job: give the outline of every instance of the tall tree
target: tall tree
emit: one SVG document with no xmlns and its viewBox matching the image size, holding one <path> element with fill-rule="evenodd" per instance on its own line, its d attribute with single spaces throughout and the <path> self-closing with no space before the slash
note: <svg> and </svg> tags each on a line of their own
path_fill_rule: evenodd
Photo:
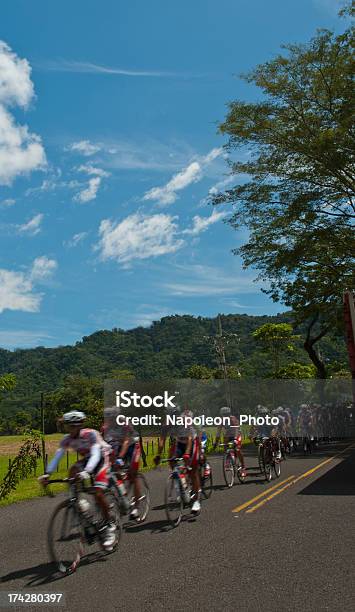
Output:
<svg viewBox="0 0 355 612">
<path fill-rule="evenodd" d="M 299 338 L 293 334 L 293 329 L 291 325 L 286 323 L 275 324 L 271 323 L 267 323 L 256 329 L 252 334 L 255 339 L 264 349 L 270 356 L 273 364 L 273 374 L 275 375 L 280 369 L 281 363 L 280 363 L 282 355 L 287 351 L 294 351 L 294 341 Z"/>
<path fill-rule="evenodd" d="M 320 377 L 326 377 L 325 367 L 315 345 L 337 323 L 343 291 L 355 283 L 354 262 L 355 243 L 354 234 L 355 203 L 354 158 L 354 61 L 353 57 L 354 30 L 351 26 L 338 36 L 327 30 L 322 30 L 306 45 L 290 45 L 284 48 L 287 53 L 259 66 L 244 78 L 264 93 L 263 99 L 256 102 L 233 101 L 230 105 L 228 115 L 219 130 L 229 136 L 227 147 L 232 159 L 236 151 L 241 151 L 244 160 L 230 162 L 232 173 L 246 175 L 245 181 L 215 198 L 214 203 L 232 203 L 234 208 L 230 223 L 235 228 L 245 225 L 249 230 L 248 242 L 235 251 L 242 255 L 245 266 L 252 266 L 260 271 L 260 278 L 270 282 L 266 293 L 292 307 L 299 322 L 308 321 L 308 327 L 304 346 Z M 347 9 L 349 15 L 353 9 L 352 2 Z"/>
</svg>

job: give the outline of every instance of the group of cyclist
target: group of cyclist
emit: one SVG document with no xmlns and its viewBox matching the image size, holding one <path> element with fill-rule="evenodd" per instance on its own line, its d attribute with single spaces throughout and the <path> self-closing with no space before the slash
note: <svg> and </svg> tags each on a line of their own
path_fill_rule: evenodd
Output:
<svg viewBox="0 0 355 612">
<path fill-rule="evenodd" d="M 73 410 L 65 414 L 62 420 L 68 432 L 61 441 L 58 449 L 47 468 L 46 473 L 38 478 L 43 487 L 48 484 L 50 476 L 56 469 L 60 460 L 69 449 L 75 451 L 82 457 L 69 469 L 69 477 L 84 481 L 88 479 L 92 480 L 95 496 L 105 521 L 105 537 L 103 545 L 109 549 L 115 541 L 115 525 L 110 520 L 109 508 L 105 495 L 111 470 L 119 473 L 120 469 L 126 467 L 134 487 L 134 500 L 140 500 L 139 480 L 137 476 L 141 455 L 140 436 L 130 423 L 122 425 L 117 424 L 118 407 L 109 407 L 104 409 L 104 421 L 100 431 L 84 427 L 85 415 L 82 411 Z M 182 458 L 189 469 L 194 501 L 191 508 L 192 514 L 197 515 L 201 512 L 200 498 L 201 486 L 199 469 L 201 449 L 207 437 L 206 432 L 196 430 L 192 425 L 186 426 L 186 420 L 182 419 L 184 424 L 180 425 L 163 426 L 159 440 L 158 453 L 154 459 L 155 465 L 159 465 L 166 440 L 169 440 L 169 459 Z M 256 410 L 256 416 L 261 417 L 260 422 L 265 421 L 266 414 L 278 417 L 278 425 L 258 425 L 251 428 L 249 437 L 255 441 L 266 438 L 271 440 L 276 459 L 280 459 L 297 429 L 309 433 L 317 413 L 310 405 L 302 404 L 295 415 L 290 409 L 280 406 L 270 412 L 265 406 L 259 405 Z M 246 470 L 242 447 L 242 437 L 238 418 L 232 414 L 230 407 L 224 407 L 219 410 L 222 417 L 228 416 L 229 424 L 219 426 L 216 435 L 214 450 L 220 442 L 222 435 L 224 444 L 232 444 L 241 466 L 241 476 L 246 477 Z M 190 410 L 174 406 L 168 412 L 186 417 L 193 416 Z M 137 506 L 133 505 L 130 514 L 130 520 L 136 520 L 139 514 Z"/>
<path fill-rule="evenodd" d="M 92 481 L 96 499 L 105 521 L 105 532 L 104 547 L 111 549 L 115 540 L 115 524 L 111 522 L 105 491 L 109 484 L 110 470 L 118 471 L 125 466 L 128 468 L 130 481 L 134 484 L 135 501 L 140 499 L 139 481 L 136 477 L 141 457 L 140 435 L 134 429 L 131 424 L 119 425 L 116 420 L 120 410 L 116 407 L 104 408 L 104 422 L 100 431 L 84 427 L 85 415 L 82 411 L 73 410 L 63 415 L 62 421 L 68 433 L 64 436 L 53 458 L 47 467 L 46 473 L 39 477 L 39 482 L 45 487 L 49 482 L 50 476 L 56 469 L 65 452 L 69 450 L 76 451 L 81 458 L 69 468 L 69 478 L 84 481 L 88 479 Z M 189 469 L 194 499 L 191 509 L 192 515 L 197 515 L 201 512 L 200 495 L 201 490 L 200 473 L 200 451 L 206 432 L 197 431 L 192 425 L 163 426 L 159 443 L 158 453 L 154 458 L 155 465 L 159 465 L 163 449 L 167 439 L 169 443 L 169 459 L 182 458 Z M 220 411 L 221 416 L 230 416 L 230 426 L 218 428 L 215 448 L 224 433 L 224 443 L 233 442 L 236 454 L 239 456 L 243 470 L 245 470 L 244 457 L 241 449 L 242 441 L 238 419 L 232 415 L 230 407 L 223 407 Z M 167 412 L 185 417 L 193 417 L 191 411 L 174 406 Z M 130 511 L 130 519 L 135 520 L 138 516 L 138 509 L 135 505 Z"/>
</svg>

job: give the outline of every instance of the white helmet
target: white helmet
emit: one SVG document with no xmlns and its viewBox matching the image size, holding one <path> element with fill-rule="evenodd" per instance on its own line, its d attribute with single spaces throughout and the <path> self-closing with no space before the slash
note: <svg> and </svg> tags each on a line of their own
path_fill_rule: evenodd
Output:
<svg viewBox="0 0 355 612">
<path fill-rule="evenodd" d="M 226 416 L 231 414 L 231 410 L 230 407 L 226 406 L 220 409 L 220 415 L 222 416 Z"/>
<path fill-rule="evenodd" d="M 83 412 L 75 410 L 73 410 L 63 415 L 63 419 L 64 423 L 74 424 L 78 424 L 83 423 L 86 417 L 86 416 Z"/>
<path fill-rule="evenodd" d="M 118 407 L 114 406 L 112 406 L 104 408 L 104 418 L 113 418 L 117 417 L 120 412 L 120 410 Z"/>
<path fill-rule="evenodd" d="M 181 409 L 179 405 L 177 404 L 173 406 L 170 405 L 166 407 L 166 413 L 169 414 L 179 414 L 181 413 Z"/>
</svg>

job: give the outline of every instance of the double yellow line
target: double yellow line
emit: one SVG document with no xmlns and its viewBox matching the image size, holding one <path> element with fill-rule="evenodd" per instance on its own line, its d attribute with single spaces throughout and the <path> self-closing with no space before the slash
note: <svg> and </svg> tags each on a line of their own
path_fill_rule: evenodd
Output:
<svg viewBox="0 0 355 612">
<path fill-rule="evenodd" d="M 267 489 L 267 490 L 237 507 L 232 510 L 233 513 L 238 513 L 247 508 L 246 514 L 253 513 L 275 497 L 286 490 L 291 486 L 314 473 L 316 471 L 332 461 L 340 455 L 350 449 L 355 447 L 355 443 L 347 447 L 333 456 L 323 461 L 319 464 L 297 477 L 292 475 L 282 481 Z"/>
</svg>

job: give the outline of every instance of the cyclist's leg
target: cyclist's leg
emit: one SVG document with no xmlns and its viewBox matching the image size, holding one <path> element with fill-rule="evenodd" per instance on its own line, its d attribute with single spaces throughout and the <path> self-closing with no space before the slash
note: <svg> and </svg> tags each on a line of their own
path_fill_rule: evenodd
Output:
<svg viewBox="0 0 355 612">
<path fill-rule="evenodd" d="M 130 480 L 133 484 L 134 488 L 135 504 L 137 504 L 137 500 L 140 498 L 141 494 L 140 484 L 139 479 L 136 478 L 139 467 L 139 465 L 141 454 L 141 450 L 139 442 L 133 444 L 129 447 L 128 452 L 126 456 L 129 460 L 129 476 Z"/>
<path fill-rule="evenodd" d="M 200 475 L 198 467 L 199 467 L 199 447 L 197 438 L 193 440 L 191 452 L 190 457 L 191 474 L 192 488 L 197 497 L 198 498 L 201 487 L 200 479 Z"/>
<path fill-rule="evenodd" d="M 110 463 L 108 454 L 103 456 L 97 467 L 94 472 L 94 492 L 96 500 L 101 510 L 104 519 L 107 524 L 110 520 L 109 507 L 107 500 L 105 496 L 105 491 L 107 490 L 109 482 L 109 477 Z"/>
<path fill-rule="evenodd" d="M 234 444 L 234 450 L 236 457 L 238 457 L 240 461 L 241 467 L 244 474 L 245 471 L 245 462 L 244 455 L 242 451 L 242 444 L 241 439 L 240 441 L 238 437 L 233 440 Z"/>
</svg>

